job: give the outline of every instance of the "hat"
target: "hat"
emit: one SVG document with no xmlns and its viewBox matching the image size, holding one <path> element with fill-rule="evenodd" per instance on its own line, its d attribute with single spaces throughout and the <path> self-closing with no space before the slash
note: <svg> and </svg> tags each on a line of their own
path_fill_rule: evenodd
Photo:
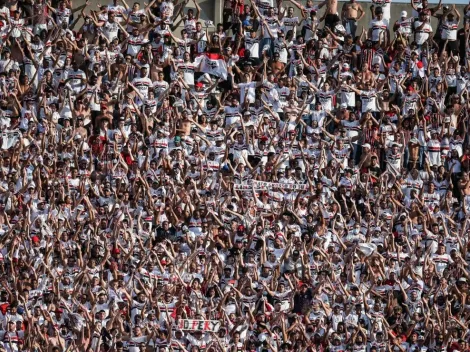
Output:
<svg viewBox="0 0 470 352">
<path fill-rule="evenodd" d="M 114 248 L 112 251 L 113 254 L 120 254 L 120 249 L 118 248 Z"/>
<path fill-rule="evenodd" d="M 367 148 L 371 149 L 371 145 L 367 143 L 362 145 L 363 148 Z"/>
<path fill-rule="evenodd" d="M 350 67 L 351 66 L 347 63 L 343 63 L 342 67 L 345 69 L 349 69 Z"/>
<path fill-rule="evenodd" d="M 341 109 L 346 109 L 347 107 L 347 103 L 342 103 L 340 106 Z"/>
<path fill-rule="evenodd" d="M 414 137 L 410 139 L 409 143 L 414 144 L 419 144 L 419 140 L 415 137 Z"/>
<path fill-rule="evenodd" d="M 31 238 L 32 242 L 37 243 L 41 242 L 40 241 L 39 237 L 38 236 L 34 236 Z"/>
<path fill-rule="evenodd" d="M 194 85 L 197 87 L 203 88 L 201 87 L 203 87 L 203 83 L 202 82 L 198 82 Z"/>
<path fill-rule="evenodd" d="M 400 16 L 403 17 L 407 17 L 407 11 L 402 11 Z"/>
</svg>

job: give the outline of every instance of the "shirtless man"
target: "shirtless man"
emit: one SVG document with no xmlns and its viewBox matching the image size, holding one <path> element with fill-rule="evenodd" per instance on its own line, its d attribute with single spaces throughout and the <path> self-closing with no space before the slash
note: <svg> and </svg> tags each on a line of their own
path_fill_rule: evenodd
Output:
<svg viewBox="0 0 470 352">
<path fill-rule="evenodd" d="M 466 196 L 470 195 L 470 183 L 469 176 L 467 172 L 463 172 L 462 174 L 462 178 L 458 181 L 458 187 L 460 191 L 462 196 Z"/>
<path fill-rule="evenodd" d="M 342 9 L 341 14 L 341 18 L 344 26 L 348 34 L 350 34 L 353 38 L 356 36 L 357 24 L 362 18 L 366 14 L 363 10 L 361 5 L 354 0 L 350 0 L 349 2 L 344 3 Z"/>
<path fill-rule="evenodd" d="M 325 26 L 326 26 L 333 30 L 334 28 L 336 23 L 340 21 L 337 10 L 338 4 L 337 0 L 327 0 L 326 9 L 323 18 L 325 21 Z"/>
<path fill-rule="evenodd" d="M 320 3 L 316 5 L 313 4 L 313 0 L 307 0 L 306 6 L 304 6 L 299 2 L 295 0 L 291 0 L 291 3 L 300 9 L 303 17 L 307 17 L 311 12 L 312 11 L 318 12 L 325 4 L 326 6 L 327 1 L 323 1 Z"/>
<path fill-rule="evenodd" d="M 409 154 L 408 165 L 408 169 L 413 169 L 419 166 L 419 151 L 420 147 L 418 139 L 414 137 L 409 140 L 408 145 Z"/>
<path fill-rule="evenodd" d="M 358 83 L 358 87 L 362 89 L 366 84 L 368 82 L 372 84 L 374 83 L 374 78 L 372 72 L 368 69 L 367 65 L 363 65 L 362 67 L 362 71 L 358 74 L 358 80 L 357 78 Z"/>
<path fill-rule="evenodd" d="M 277 52 L 275 52 L 274 55 L 273 60 L 270 64 L 271 71 L 272 71 L 274 75 L 278 76 L 283 74 L 285 69 L 285 64 L 280 61 L 279 62 L 280 56 L 281 55 Z"/>
</svg>

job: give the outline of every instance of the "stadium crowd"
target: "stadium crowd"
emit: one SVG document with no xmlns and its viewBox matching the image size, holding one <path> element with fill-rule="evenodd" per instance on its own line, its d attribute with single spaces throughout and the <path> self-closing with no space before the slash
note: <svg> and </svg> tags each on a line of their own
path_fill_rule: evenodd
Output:
<svg viewBox="0 0 470 352">
<path fill-rule="evenodd" d="M 460 14 L 454 5 L 413 0 L 397 21 L 391 22 L 391 0 L 374 0 L 369 8 L 356 2 L 281 0 L 223 0 L 222 24 L 202 17 L 199 3 L 187 0 L 154 0 L 144 4 L 115 0 L 109 4 L 73 5 L 71 0 L 0 0 L 0 352 L 128 351 L 223 352 L 470 352 L 470 175 L 469 113 L 470 109 L 470 4 Z M 373 18 L 367 26 L 360 25 L 369 10 Z"/>
</svg>

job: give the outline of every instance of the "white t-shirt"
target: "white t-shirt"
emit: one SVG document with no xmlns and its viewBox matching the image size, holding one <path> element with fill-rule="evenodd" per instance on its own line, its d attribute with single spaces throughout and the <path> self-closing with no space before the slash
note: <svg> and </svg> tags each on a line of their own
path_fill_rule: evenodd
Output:
<svg viewBox="0 0 470 352">
<path fill-rule="evenodd" d="M 376 42 L 380 40 L 381 38 L 384 39 L 386 28 L 387 30 L 388 26 L 387 22 L 382 19 L 383 20 L 373 20 L 371 21 L 369 26 L 372 30 L 372 41 Z"/>
<path fill-rule="evenodd" d="M 453 263 L 453 261 L 450 256 L 450 255 L 446 253 L 442 254 L 438 254 L 436 253 L 431 256 L 431 260 L 435 263 L 436 269 L 438 273 L 441 273 L 446 269 L 448 265 Z"/>
<path fill-rule="evenodd" d="M 75 91 L 79 91 L 84 88 L 83 87 L 86 81 L 86 74 L 80 69 L 76 71 L 70 70 L 66 72 L 66 79 L 70 79 L 69 82 L 70 87 Z"/>
<path fill-rule="evenodd" d="M 248 88 L 247 95 L 247 100 L 250 104 L 255 102 L 255 94 L 256 82 L 251 82 L 249 83 L 240 83 L 238 84 L 240 89 L 240 101 L 241 103 L 245 101 L 245 89 Z"/>
<path fill-rule="evenodd" d="M 250 57 L 259 58 L 259 48 L 260 40 L 258 37 L 252 38 L 250 34 L 251 33 L 247 33 L 244 40 L 245 42 L 245 47 L 250 53 Z"/>
<path fill-rule="evenodd" d="M 123 14 L 126 13 L 126 10 L 124 6 L 120 5 L 115 5 L 117 6 L 112 5 L 108 5 L 108 11 L 113 12 L 115 15 L 115 20 L 118 22 L 122 22 L 123 20 Z"/>
<path fill-rule="evenodd" d="M 118 36 L 119 26 L 117 22 L 106 22 L 102 27 L 102 31 L 105 37 L 110 41 L 117 37 Z"/>
<path fill-rule="evenodd" d="M 458 23 L 457 21 L 453 21 L 443 20 L 442 22 L 441 29 L 442 27 L 441 35 L 443 40 L 448 40 L 453 41 L 457 39 L 457 35 Z"/>
<path fill-rule="evenodd" d="M 417 44 L 417 45 L 421 45 L 428 40 L 430 32 L 431 34 L 432 32 L 432 28 L 430 24 L 426 23 L 421 30 L 415 30 L 423 24 L 419 21 L 415 21 L 417 22 L 414 22 L 415 34 L 415 40 Z"/>
<path fill-rule="evenodd" d="M 178 71 L 182 73 L 184 81 L 190 86 L 194 85 L 194 76 L 196 67 L 195 67 L 194 63 L 188 62 L 182 62 L 177 65 Z"/>
<path fill-rule="evenodd" d="M 391 0 L 373 0 L 372 2 L 377 6 L 378 6 L 382 7 L 383 13 L 383 19 L 385 19 L 387 24 L 391 17 Z"/>
<path fill-rule="evenodd" d="M 286 33 L 290 30 L 294 31 L 293 32 L 294 38 L 296 34 L 296 29 L 299 23 L 299 18 L 297 17 L 284 17 L 282 20 L 282 25 L 284 28 L 284 33 Z"/>
<path fill-rule="evenodd" d="M 262 16 L 262 19 L 266 21 L 266 23 L 271 31 L 274 38 L 277 38 L 277 35 L 279 28 L 278 18 L 275 16 L 272 17 Z M 271 37 L 268 31 L 266 29 L 264 32 L 264 38 L 271 38 Z"/>
<path fill-rule="evenodd" d="M 375 90 L 372 90 L 368 91 L 361 91 L 360 93 L 360 97 L 362 104 L 362 111 L 363 113 L 369 111 L 369 110 L 374 112 L 377 111 L 376 96 L 376 92 Z"/>
<path fill-rule="evenodd" d="M 139 91 L 145 98 L 148 98 L 148 94 L 149 90 L 152 85 L 152 81 L 147 77 L 143 78 L 135 78 L 132 82 L 132 83 Z"/>
</svg>

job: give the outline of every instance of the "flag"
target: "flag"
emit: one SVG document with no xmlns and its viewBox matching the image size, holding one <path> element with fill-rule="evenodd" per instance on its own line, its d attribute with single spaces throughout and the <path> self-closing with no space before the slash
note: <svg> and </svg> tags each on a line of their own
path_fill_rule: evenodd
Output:
<svg viewBox="0 0 470 352">
<path fill-rule="evenodd" d="M 222 55 L 214 53 L 206 53 L 196 58 L 195 65 L 198 67 L 198 71 L 210 74 L 218 77 L 224 80 L 228 79 L 227 78 L 227 66 L 225 61 Z"/>
</svg>

